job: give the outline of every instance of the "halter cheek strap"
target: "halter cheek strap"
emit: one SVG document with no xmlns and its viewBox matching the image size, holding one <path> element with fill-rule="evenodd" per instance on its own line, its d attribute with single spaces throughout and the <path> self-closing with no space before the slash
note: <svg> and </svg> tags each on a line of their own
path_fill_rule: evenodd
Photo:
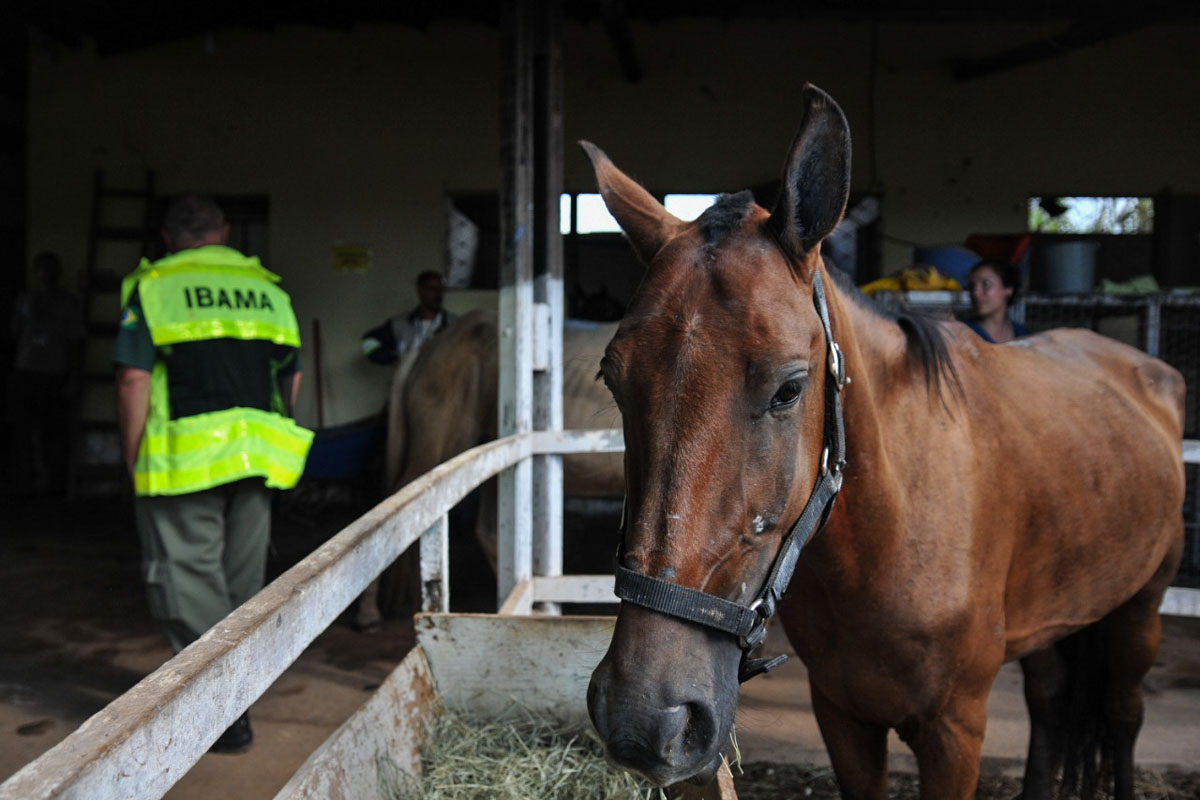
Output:
<svg viewBox="0 0 1200 800">
<path fill-rule="evenodd" d="M 822 324 L 828 348 L 827 358 L 830 374 L 825 383 L 824 435 L 819 477 L 803 510 L 786 537 L 763 586 L 752 603 L 745 605 L 622 567 L 623 543 L 617 558 L 615 592 L 620 599 L 664 614 L 706 626 L 736 636 L 743 653 L 739 668 L 740 683 L 775 668 L 787 660 L 786 654 L 770 658 L 750 658 L 750 654 L 761 644 L 766 634 L 766 623 L 772 616 L 791 579 L 802 548 L 826 523 L 841 485 L 846 462 L 842 394 L 845 381 L 845 367 L 841 351 L 833 337 L 819 268 L 813 277 L 813 300 Z M 626 526 L 623 514 L 622 534 Z"/>
</svg>

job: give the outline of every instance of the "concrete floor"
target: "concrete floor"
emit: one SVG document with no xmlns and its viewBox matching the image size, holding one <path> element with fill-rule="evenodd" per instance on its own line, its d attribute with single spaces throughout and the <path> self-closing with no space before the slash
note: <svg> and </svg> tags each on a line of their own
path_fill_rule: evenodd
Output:
<svg viewBox="0 0 1200 800">
<path fill-rule="evenodd" d="M 4 599 L 0 609 L 0 782 L 63 739 L 77 726 L 172 656 L 169 648 L 147 613 L 140 576 L 138 547 L 128 506 L 113 500 L 72 505 L 46 502 L 0 510 L 0 581 Z M 380 635 L 364 636 L 339 623 L 328 629 L 250 710 L 256 738 L 253 748 L 244 755 L 206 755 L 166 796 L 173 798 L 269 798 L 283 785 L 304 759 L 365 701 L 413 644 L 411 624 L 389 619 Z M 277 514 L 269 572 L 277 575 L 343 526 L 347 515 L 298 519 L 294 515 Z"/>
<path fill-rule="evenodd" d="M 139 557 L 128 506 L 112 500 L 80 504 L 44 503 L 0 509 L 0 580 L 4 599 L 0 609 L 0 782 L 68 735 L 78 725 L 166 660 L 171 653 L 147 616 L 139 576 Z M 251 751 L 239 756 L 207 755 L 166 796 L 178 800 L 219 797 L 270 798 L 333 730 L 365 701 L 412 644 L 411 624 L 390 619 L 380 634 L 365 637 L 341 622 L 328 629 L 250 710 L 257 738 Z M 1149 677 L 1146 725 L 1137 751 L 1140 765 L 1200 771 L 1200 620 L 1169 618 L 1161 657 Z M 810 710 L 804 668 L 795 658 L 778 671 L 744 686 L 738 725 L 740 747 L 745 761 L 828 763 Z M 1019 672 L 1010 666 L 1001 675 L 992 696 L 985 757 L 990 768 L 1019 769 L 1027 740 Z M 277 514 L 271 572 L 281 572 L 354 517 L 351 509 L 339 514 Z M 456 587 L 473 586 L 473 593 L 459 591 L 459 610 L 479 610 L 492 592 L 477 558 L 452 570 Z M 905 747 L 894 740 L 894 768 L 913 769 Z M 788 647 L 775 633 L 767 645 L 778 651 Z M 612 557 L 607 537 L 596 550 Z"/>
</svg>

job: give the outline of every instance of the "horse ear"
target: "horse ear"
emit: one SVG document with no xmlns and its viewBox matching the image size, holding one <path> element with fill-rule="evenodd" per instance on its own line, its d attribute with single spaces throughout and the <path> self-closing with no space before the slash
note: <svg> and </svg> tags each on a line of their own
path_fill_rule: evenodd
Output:
<svg viewBox="0 0 1200 800">
<path fill-rule="evenodd" d="M 849 196 L 851 152 L 849 126 L 841 109 L 829 95 L 811 84 L 805 84 L 803 91 L 803 118 L 789 152 L 779 193 L 768 224 L 785 250 L 795 259 L 800 260 L 834 230 L 842 218 Z"/>
<path fill-rule="evenodd" d="M 579 141 L 591 161 L 600 193 L 609 211 L 620 225 L 643 263 L 649 265 L 655 255 L 667 241 L 684 223 L 665 209 L 663 205 L 641 186 L 618 169 L 601 149 L 586 141 Z"/>
</svg>

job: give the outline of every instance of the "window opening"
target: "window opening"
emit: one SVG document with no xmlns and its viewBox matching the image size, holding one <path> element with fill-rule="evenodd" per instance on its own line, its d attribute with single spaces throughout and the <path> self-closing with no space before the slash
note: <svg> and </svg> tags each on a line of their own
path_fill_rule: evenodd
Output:
<svg viewBox="0 0 1200 800">
<path fill-rule="evenodd" d="M 576 207 L 575 220 L 575 232 L 579 234 L 600 233 L 618 233 L 622 230 L 617 222 L 608 211 L 600 194 L 596 193 L 579 193 L 575 198 Z"/>
<path fill-rule="evenodd" d="M 664 200 L 664 205 L 667 211 L 684 221 L 691 221 L 695 219 L 715 202 L 718 195 L 714 194 L 666 194 Z"/>
<path fill-rule="evenodd" d="M 566 236 L 572 232 L 572 194 L 563 192 L 560 196 L 560 234 Z"/>
<path fill-rule="evenodd" d="M 1148 197 L 1098 197 L 1078 196 L 1062 197 L 1041 196 L 1030 198 L 1028 206 L 1029 229 L 1033 232 L 1067 234 L 1151 234 L 1154 229 L 1154 200 Z"/>
</svg>

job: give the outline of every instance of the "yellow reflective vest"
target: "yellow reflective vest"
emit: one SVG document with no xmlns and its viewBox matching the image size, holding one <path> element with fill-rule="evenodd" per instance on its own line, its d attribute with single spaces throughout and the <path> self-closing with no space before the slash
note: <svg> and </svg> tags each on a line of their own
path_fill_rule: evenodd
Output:
<svg viewBox="0 0 1200 800">
<path fill-rule="evenodd" d="M 159 357 L 151 373 L 149 413 L 134 470 L 134 485 L 137 495 L 173 495 L 191 493 L 249 477 L 263 477 L 268 487 L 287 489 L 294 486 L 302 474 L 313 434 L 285 415 L 282 400 L 276 392 L 272 410 L 235 407 L 171 420 L 166 363 Z M 153 344 L 157 347 L 222 338 L 269 341 L 296 348 L 300 346 L 298 325 L 287 294 L 276 285 L 280 278 L 264 268 L 256 257 L 248 257 L 229 247 L 211 245 L 178 252 L 154 262 L 144 259 L 122 283 L 122 307 L 126 306 L 136 288 Z"/>
</svg>

